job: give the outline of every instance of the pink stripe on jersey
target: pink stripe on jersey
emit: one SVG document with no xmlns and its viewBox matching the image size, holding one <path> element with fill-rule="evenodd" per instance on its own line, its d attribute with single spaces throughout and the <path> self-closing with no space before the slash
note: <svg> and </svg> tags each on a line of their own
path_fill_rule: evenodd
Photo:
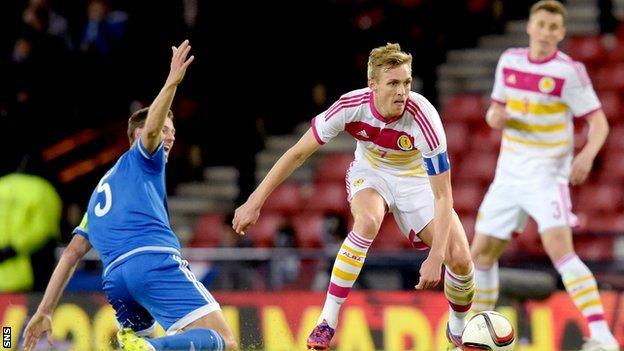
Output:
<svg viewBox="0 0 624 351">
<path fill-rule="evenodd" d="M 372 99 L 370 99 L 370 104 L 369 102 L 371 112 L 375 118 L 387 124 L 394 122 L 399 119 L 403 116 L 403 113 L 393 118 L 387 118 L 382 115 L 377 109 L 374 100 L 374 93 Z"/>
<path fill-rule="evenodd" d="M 326 115 L 328 115 L 333 114 L 335 110 L 346 104 L 350 104 L 356 101 L 359 101 L 370 96 L 370 92 L 366 92 L 364 93 L 363 93 L 347 97 L 342 97 L 336 102 L 327 110 Z"/>
<path fill-rule="evenodd" d="M 339 286 L 332 282 L 330 282 L 328 290 L 328 293 L 339 298 L 346 298 L 350 292 L 351 288 L 347 288 Z"/>
<path fill-rule="evenodd" d="M 368 96 L 364 96 L 357 100 L 342 103 L 330 113 L 326 113 L 325 121 L 326 120 L 327 121 L 328 120 L 339 112 L 345 108 L 356 107 L 362 105 L 363 105 L 369 102 L 369 98 Z"/>
<path fill-rule="evenodd" d="M 544 75 L 525 72 L 505 67 L 503 70 L 505 86 L 518 89 L 546 94 L 554 96 L 561 97 L 563 87 L 565 80 L 563 79 Z M 544 83 L 543 79 L 546 79 L 549 78 L 554 82 L 554 87 L 543 87 L 540 90 L 540 82 Z"/>
<path fill-rule="evenodd" d="M 321 139 L 319 135 L 315 124 L 316 118 L 315 116 L 312 120 L 311 124 L 311 128 L 314 136 L 317 142 L 321 145 L 325 144 L 325 142 Z"/>
<path fill-rule="evenodd" d="M 415 109 L 415 112 L 421 117 L 424 122 L 425 125 L 428 129 L 433 137 L 434 144 L 437 146 L 439 143 L 439 141 L 434 129 L 433 128 L 430 121 L 429 120 L 415 102 L 408 100 L 408 104 L 412 104 Z"/>
<path fill-rule="evenodd" d="M 527 51 L 527 55 L 528 61 L 534 64 L 541 64 L 546 63 L 552 60 L 557 57 L 558 51 L 559 50 L 554 50 L 554 52 L 548 56 L 542 59 L 533 59 L 530 57 L 530 53 L 528 49 Z"/>
<path fill-rule="evenodd" d="M 501 100 L 499 100 L 493 97 L 491 97 L 491 101 L 494 103 L 496 103 L 502 105 L 506 105 L 506 102 Z"/>
<path fill-rule="evenodd" d="M 407 110 L 412 114 L 414 119 L 418 125 L 426 140 L 430 150 L 434 150 L 439 144 L 438 138 L 435 133 L 428 120 L 422 114 L 419 108 L 412 102 L 409 99 L 407 105 Z"/>
</svg>

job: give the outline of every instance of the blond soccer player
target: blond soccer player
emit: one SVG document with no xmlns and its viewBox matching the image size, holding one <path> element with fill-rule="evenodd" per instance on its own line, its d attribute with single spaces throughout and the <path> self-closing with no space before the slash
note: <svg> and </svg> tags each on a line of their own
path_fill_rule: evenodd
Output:
<svg viewBox="0 0 624 351">
<path fill-rule="evenodd" d="M 437 111 L 424 97 L 410 90 L 412 79 L 411 64 L 412 56 L 401 51 L 399 44 L 388 44 L 371 51 L 368 63 L 368 87 L 345 94 L 327 110 L 321 113 L 312 120 L 310 129 L 275 164 L 265 178 L 244 204 L 236 210 L 232 228 L 242 234 L 257 221 L 264 202 L 273 190 L 322 145 L 328 142 L 342 131 L 346 131 L 357 140 L 355 160 L 347 174 L 346 179 L 354 225 L 338 252 L 331 276 L 324 306 L 317 325 L 308 338 L 307 345 L 309 349 L 328 350 L 336 328 L 340 308 L 345 301 L 363 266 L 368 250 L 376 236 L 387 211 L 392 212 L 397 223 L 403 233 L 417 249 L 431 249 L 420 269 L 420 279 L 416 289 L 433 288 L 440 282 L 442 264 L 446 266 L 444 285 L 450 308 L 447 336 L 457 347 L 461 342 L 460 338 L 473 297 L 473 268 L 466 236 L 458 217 L 453 210 L 450 171 L 444 131 Z"/>
<path fill-rule="evenodd" d="M 491 105 L 486 114 L 487 123 L 493 128 L 503 130 L 502 143 L 495 177 L 480 207 L 471 250 L 476 267 L 476 291 L 474 305 L 474 311 L 493 309 L 498 298 L 499 283 L 498 272 L 498 260 L 510 239 L 513 231 L 521 230 L 529 216 L 536 220 L 544 248 L 559 273 L 568 292 L 588 324 L 590 335 L 582 350 L 606 351 L 619 350 L 617 342 L 608 327 L 594 276 L 574 252 L 571 228 L 576 220 L 571 211 L 569 184 L 578 185 L 586 180 L 595 157 L 605 141 L 609 127 L 584 66 L 558 50 L 557 46 L 565 35 L 566 10 L 559 2 L 552 0 L 538 1 L 531 9 L 527 29 L 530 40 L 528 48 L 512 48 L 504 52 L 498 61 Z M 589 126 L 588 141 L 580 152 L 573 158 L 573 122 L 575 118 L 584 119 Z"/>
</svg>

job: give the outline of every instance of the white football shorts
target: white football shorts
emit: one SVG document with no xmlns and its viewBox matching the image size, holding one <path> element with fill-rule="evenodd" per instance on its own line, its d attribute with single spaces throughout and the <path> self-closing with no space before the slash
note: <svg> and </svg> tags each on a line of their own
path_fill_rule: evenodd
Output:
<svg viewBox="0 0 624 351">
<path fill-rule="evenodd" d="M 547 229 L 566 226 L 571 227 L 577 225 L 577 218 L 572 212 L 568 181 L 562 178 L 536 184 L 507 184 L 495 181 L 491 184 L 480 206 L 475 227 L 476 232 L 504 240 L 509 240 L 513 232 L 519 232 L 523 231 L 529 216 L 537 222 L 539 232 L 543 233 Z"/>
<path fill-rule="evenodd" d="M 348 171 L 346 177 L 346 183 L 349 203 L 358 191 L 368 188 L 376 190 L 384 199 L 390 211 L 393 215 L 401 231 L 412 243 L 417 249 L 426 249 L 427 247 L 417 235 L 434 217 L 434 198 L 429 181 L 427 177 L 409 177 L 392 175 L 372 168 L 364 163 L 354 161 Z"/>
</svg>

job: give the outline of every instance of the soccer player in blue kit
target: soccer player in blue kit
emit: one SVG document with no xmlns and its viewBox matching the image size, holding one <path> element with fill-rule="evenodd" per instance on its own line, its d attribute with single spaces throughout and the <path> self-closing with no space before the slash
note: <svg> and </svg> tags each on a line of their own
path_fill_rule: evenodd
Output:
<svg viewBox="0 0 624 351">
<path fill-rule="evenodd" d="M 128 131 L 131 147 L 101 179 L 90 199 L 87 211 L 81 223 L 74 231 L 74 236 L 59 261 L 40 304 L 24 331 L 24 346 L 26 350 L 33 349 L 41 336 L 47 334 L 48 343 L 52 342 L 51 315 L 67 283 L 79 261 L 93 245 L 103 262 L 103 287 L 109 302 L 113 306 L 120 331 L 116 334 L 120 345 L 126 351 L 151 350 L 221 350 L 238 348 L 232 332 L 226 322 L 219 305 L 202 284 L 197 280 L 180 254 L 180 244 L 169 223 L 165 185 L 165 166 L 168 154 L 175 140 L 175 134 L 170 107 L 176 91 L 194 57 L 187 58 L 191 48 L 187 39 L 178 47 L 173 47 L 170 71 L 165 84 L 149 108 L 136 111 L 128 120 Z M 156 320 L 167 331 L 167 337 L 147 338 L 153 333 Z"/>
</svg>

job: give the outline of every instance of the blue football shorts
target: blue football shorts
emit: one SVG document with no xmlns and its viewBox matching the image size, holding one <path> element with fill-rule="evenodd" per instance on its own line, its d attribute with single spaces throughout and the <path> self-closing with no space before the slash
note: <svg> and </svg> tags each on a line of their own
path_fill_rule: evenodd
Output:
<svg viewBox="0 0 624 351">
<path fill-rule="evenodd" d="M 192 322 L 210 313 L 220 309 L 219 305 L 202 283 L 198 281 L 188 266 L 188 262 L 177 255 L 166 253 L 156 253 L 150 252 L 133 256 L 110 270 L 104 278 L 103 287 L 109 302 L 115 310 L 116 318 L 121 327 L 131 328 L 140 335 L 149 335 L 153 330 L 156 321 L 165 329 L 168 335 L 173 335 Z"/>
</svg>

